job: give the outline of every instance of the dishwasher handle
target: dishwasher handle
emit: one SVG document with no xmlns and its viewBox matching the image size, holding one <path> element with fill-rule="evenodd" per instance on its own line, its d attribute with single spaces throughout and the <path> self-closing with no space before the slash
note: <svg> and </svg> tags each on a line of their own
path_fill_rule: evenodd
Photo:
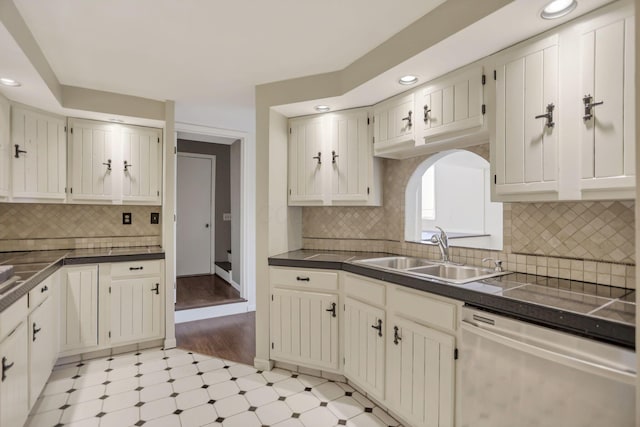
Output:
<svg viewBox="0 0 640 427">
<path fill-rule="evenodd" d="M 559 353 L 520 341 L 475 325 L 463 319 L 462 324 L 462 330 L 492 341 L 543 359 L 557 363 L 580 370 L 587 373 L 594 374 L 631 385 L 635 385 L 636 381 L 636 375 L 632 373 L 585 360 L 566 354 Z"/>
</svg>

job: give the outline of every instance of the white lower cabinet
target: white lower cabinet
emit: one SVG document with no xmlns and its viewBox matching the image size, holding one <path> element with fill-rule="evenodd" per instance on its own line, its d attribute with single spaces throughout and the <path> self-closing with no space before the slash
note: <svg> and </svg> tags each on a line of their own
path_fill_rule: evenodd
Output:
<svg viewBox="0 0 640 427">
<path fill-rule="evenodd" d="M 28 307 L 28 297 L 25 295 L 7 309 L 0 313 L 0 426 L 5 427 L 22 426 L 27 418 L 29 410 L 28 347 L 27 321 Z"/>
<path fill-rule="evenodd" d="M 29 402 L 31 408 L 34 405 L 48 379 L 57 359 L 57 333 L 56 310 L 54 298 L 48 298 L 32 311 L 28 318 L 29 352 Z"/>
<path fill-rule="evenodd" d="M 337 370 L 339 366 L 338 341 L 338 298 L 336 294 L 286 289 L 272 289 L 271 318 L 271 339 L 272 345 L 271 354 L 274 359 L 286 361 L 322 369 Z"/>
<path fill-rule="evenodd" d="M 390 407 L 410 421 L 412 426 L 453 426 L 454 402 L 454 363 L 455 337 L 397 316 L 390 317 L 387 362 L 387 401 Z"/>
<path fill-rule="evenodd" d="M 376 307 L 356 300 L 347 296 L 344 305 L 344 372 L 345 376 L 367 390 L 372 395 L 379 399 L 384 399 L 385 371 L 385 343 L 386 335 L 385 310 Z"/>
<path fill-rule="evenodd" d="M 83 266 L 63 267 L 61 275 L 61 350 L 62 354 L 79 353 L 98 348 L 98 265 L 81 265 Z"/>
<path fill-rule="evenodd" d="M 109 287 L 110 300 L 109 341 L 111 345 L 116 345 L 144 341 L 155 338 L 161 338 L 164 332 L 163 327 L 164 323 L 162 313 L 164 289 L 159 261 L 146 261 L 148 262 L 123 263 L 115 268 L 111 267 L 111 283 Z"/>
</svg>

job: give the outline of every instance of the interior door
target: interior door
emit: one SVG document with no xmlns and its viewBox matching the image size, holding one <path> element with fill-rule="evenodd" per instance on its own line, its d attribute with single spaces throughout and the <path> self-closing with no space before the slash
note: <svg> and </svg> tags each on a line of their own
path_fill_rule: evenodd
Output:
<svg viewBox="0 0 640 427">
<path fill-rule="evenodd" d="M 212 274 L 212 232 L 212 182 L 215 170 L 215 157 L 184 154 L 179 154 L 177 164 L 177 227 L 176 231 L 177 245 L 177 276 L 205 274 Z"/>
</svg>

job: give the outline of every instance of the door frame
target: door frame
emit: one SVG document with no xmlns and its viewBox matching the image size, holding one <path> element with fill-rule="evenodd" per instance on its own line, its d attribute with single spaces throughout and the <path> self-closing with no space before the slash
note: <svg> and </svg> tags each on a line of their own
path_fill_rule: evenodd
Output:
<svg viewBox="0 0 640 427">
<path fill-rule="evenodd" d="M 216 155 L 183 152 L 177 151 L 177 157 L 184 157 L 205 158 L 211 160 L 211 202 L 209 219 L 210 229 L 210 246 L 209 269 L 209 274 L 213 274 L 215 271 L 215 222 L 216 216 L 215 212 L 216 178 Z M 176 199 L 177 201 L 179 187 L 176 184 Z M 176 165 L 176 182 L 177 184 L 178 175 L 177 162 Z M 175 302 L 175 296 L 177 293 L 177 286 L 174 293 L 174 304 Z M 176 214 L 176 230 L 177 232 L 177 222 L 179 218 Z M 187 277 L 185 276 L 177 276 L 177 265 L 176 268 L 176 277 Z M 176 245 L 178 237 L 176 232 Z M 177 252 L 176 254 L 176 264 L 177 262 Z M 177 204 L 176 206 L 176 213 L 177 211 Z"/>
</svg>

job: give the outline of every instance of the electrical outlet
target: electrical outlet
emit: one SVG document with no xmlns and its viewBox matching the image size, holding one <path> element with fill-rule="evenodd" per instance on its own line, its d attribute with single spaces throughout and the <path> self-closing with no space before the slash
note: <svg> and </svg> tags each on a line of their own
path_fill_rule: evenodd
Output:
<svg viewBox="0 0 640 427">
<path fill-rule="evenodd" d="M 123 213 L 122 218 L 122 222 L 124 225 L 128 225 L 132 224 L 132 213 L 128 212 L 127 213 Z"/>
<path fill-rule="evenodd" d="M 150 223 L 153 224 L 159 224 L 159 213 L 155 212 L 152 212 L 150 215 Z"/>
<path fill-rule="evenodd" d="M 231 221 L 232 217 L 231 218 L 231 213 L 223 213 L 223 221 Z"/>
</svg>

